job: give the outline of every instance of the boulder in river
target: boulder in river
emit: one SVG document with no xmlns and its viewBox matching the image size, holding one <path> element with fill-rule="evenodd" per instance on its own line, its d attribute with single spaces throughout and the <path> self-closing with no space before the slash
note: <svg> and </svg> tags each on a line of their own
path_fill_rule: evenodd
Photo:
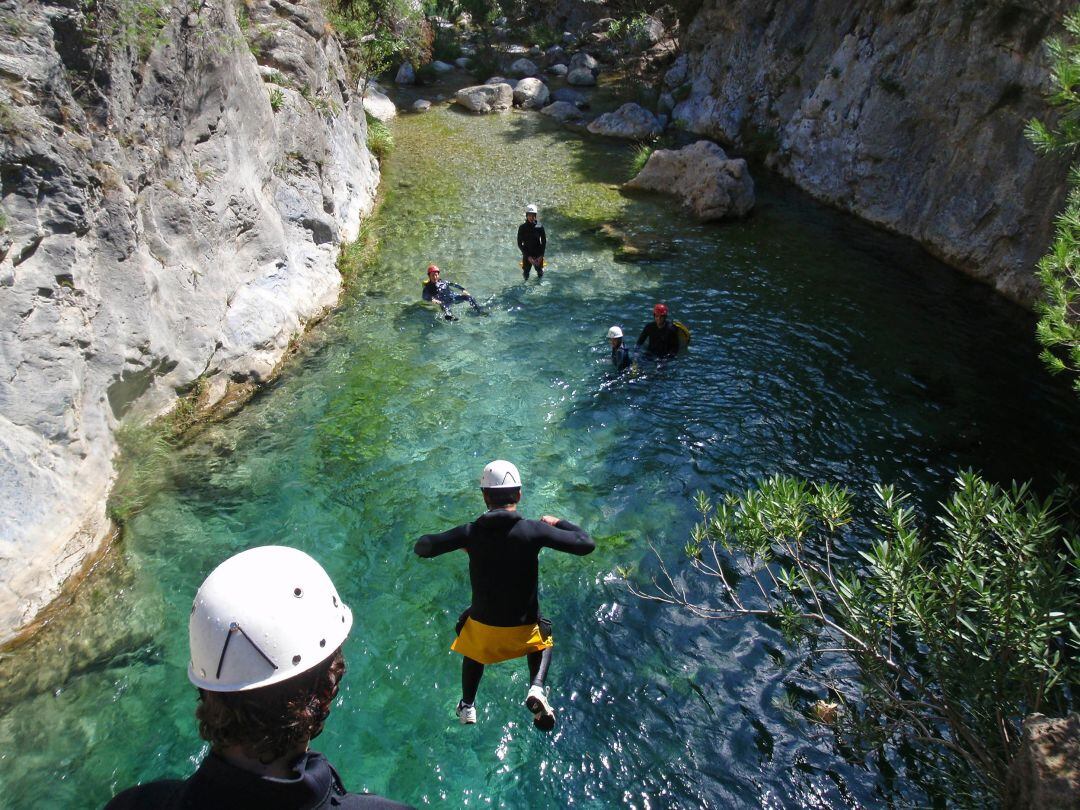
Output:
<svg viewBox="0 0 1080 810">
<path fill-rule="evenodd" d="M 522 78 L 515 86 L 513 92 L 514 104 L 526 109 L 538 109 L 548 104 L 549 92 L 547 86 L 538 78 Z"/>
<path fill-rule="evenodd" d="M 569 67 L 571 72 L 578 69 L 586 69 L 594 73 L 598 71 L 599 67 L 598 61 L 588 53 L 583 51 L 579 51 L 570 58 Z"/>
<path fill-rule="evenodd" d="M 596 78 L 591 70 L 584 68 L 578 68 L 570 70 L 567 76 L 567 82 L 572 85 L 577 86 L 593 86 L 597 83 Z"/>
<path fill-rule="evenodd" d="M 411 106 L 412 111 L 415 112 L 420 113 L 428 111 L 432 105 L 431 101 L 424 99 L 416 99 Z"/>
<path fill-rule="evenodd" d="M 431 67 L 436 73 L 441 74 L 452 72 L 454 68 L 454 65 L 441 61 L 437 60 L 432 62 L 431 63 Z"/>
<path fill-rule="evenodd" d="M 398 70 L 395 79 L 395 83 L 399 85 L 410 85 L 415 84 L 416 79 L 415 72 L 412 65 L 407 62 L 403 62 Z"/>
<path fill-rule="evenodd" d="M 462 56 L 454 60 L 454 65 L 460 69 L 464 70 L 468 68 L 469 62 L 469 57 L 465 56 Z"/>
<path fill-rule="evenodd" d="M 526 58 L 520 58 L 513 62 L 510 66 L 509 70 L 512 75 L 522 77 L 529 77 L 536 76 L 540 71 L 537 65 L 532 61 Z"/>
<path fill-rule="evenodd" d="M 382 90 L 380 86 L 374 82 L 369 82 L 365 89 L 363 99 L 363 108 L 373 117 L 385 122 L 394 118 L 397 112 L 396 105 Z"/>
<path fill-rule="evenodd" d="M 745 216 L 753 207 L 755 199 L 753 182 L 744 159 L 729 159 L 721 147 L 709 141 L 700 141 L 679 150 L 658 150 L 653 153 L 640 173 L 622 187 L 628 189 L 653 191 L 674 194 L 701 220 L 712 220 Z"/>
<path fill-rule="evenodd" d="M 541 114 L 549 116 L 562 123 L 566 124 L 581 125 L 585 123 L 587 117 L 578 107 L 571 103 L 564 101 L 556 101 L 540 109 Z"/>
<path fill-rule="evenodd" d="M 586 93 L 567 87 L 557 89 L 551 94 L 551 98 L 555 101 L 563 101 L 573 104 L 580 109 L 587 109 L 589 106 L 589 97 Z"/>
<path fill-rule="evenodd" d="M 550 66 L 547 68 L 547 72 L 552 75 L 558 77 L 564 77 L 568 75 L 568 67 L 564 64 L 559 63 Z"/>
<path fill-rule="evenodd" d="M 656 116 L 636 103 L 626 103 L 613 112 L 601 115 L 587 127 L 590 133 L 611 137 L 642 140 L 658 136 L 662 132 L 662 128 Z"/>
<path fill-rule="evenodd" d="M 497 83 L 466 87 L 458 90 L 455 96 L 455 102 L 472 112 L 481 114 L 509 110 L 513 107 L 514 93 L 513 88 L 507 83 Z"/>
</svg>

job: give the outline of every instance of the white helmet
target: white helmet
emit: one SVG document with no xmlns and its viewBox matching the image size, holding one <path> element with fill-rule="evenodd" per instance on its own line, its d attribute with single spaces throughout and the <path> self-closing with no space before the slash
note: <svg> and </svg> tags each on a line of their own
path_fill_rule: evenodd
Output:
<svg viewBox="0 0 1080 810">
<path fill-rule="evenodd" d="M 534 204 L 528 204 L 525 209 L 525 214 L 538 214 L 538 207 Z"/>
<path fill-rule="evenodd" d="M 281 682 L 309 670 L 328 658 L 345 641 L 352 624 L 352 612 L 341 600 L 330 578 L 315 560 L 300 550 L 279 546 L 265 546 L 244 551 L 224 561 L 206 578 L 195 597 L 189 621 L 190 660 L 187 677 L 196 686 L 213 692 L 237 692 Z"/>
<path fill-rule="evenodd" d="M 521 488 L 521 478 L 515 465 L 505 460 L 497 460 L 490 462 L 484 469 L 480 481 L 481 488 L 488 489 Z"/>
<path fill-rule="evenodd" d="M 612 326 L 607 333 L 607 338 L 610 339 L 623 338 L 623 332 L 619 326 Z"/>
</svg>

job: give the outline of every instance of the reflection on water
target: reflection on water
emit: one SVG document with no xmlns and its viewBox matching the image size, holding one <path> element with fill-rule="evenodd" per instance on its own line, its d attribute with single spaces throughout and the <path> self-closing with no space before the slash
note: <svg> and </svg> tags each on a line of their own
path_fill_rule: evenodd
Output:
<svg viewBox="0 0 1080 810">
<path fill-rule="evenodd" d="M 651 543 L 679 570 L 696 489 L 721 492 L 773 471 L 846 482 L 864 496 L 877 480 L 895 481 L 927 505 L 942 496 L 954 469 L 972 465 L 998 480 L 1033 477 L 1044 484 L 1077 453 L 1076 410 L 1068 392 L 1051 385 L 1036 361 L 1029 316 L 905 246 L 759 177 L 759 209 L 749 221 L 714 227 L 688 222 L 668 200 L 618 194 L 630 148 L 578 140 L 533 115 L 472 118 L 444 110 L 400 120 L 379 224 L 383 254 L 282 378 L 229 423 L 213 426 L 177 456 L 176 473 L 129 529 L 119 557 L 123 575 L 93 579 L 97 592 L 28 649 L 2 662 L 7 681 L 33 682 L 0 712 L 0 806 L 31 807 L 42 782 L 55 784 L 58 804 L 93 806 L 134 781 L 187 774 L 203 751 L 193 723 L 193 689 L 185 682 L 186 621 L 194 588 L 220 560 L 239 549 L 272 542 L 298 546 L 323 562 L 357 616 L 343 695 L 319 743 L 349 784 L 418 804 L 518 807 L 858 806 L 923 796 L 920 771 L 898 752 L 865 763 L 845 759 L 829 731 L 804 720 L 804 707 L 824 694 L 819 673 L 771 627 L 747 622 L 707 623 L 628 595 L 618 572 L 644 578 L 654 567 Z M 561 713 L 556 734 L 538 735 L 522 703 L 527 685 L 523 663 L 492 667 L 481 688 L 478 727 L 456 725 L 459 661 L 448 649 L 454 620 L 469 598 L 465 556 L 426 567 L 410 554 L 414 537 L 472 518 L 483 508 L 474 484 L 484 463 L 497 456 L 515 460 L 525 479 L 525 513 L 563 515 L 596 533 L 599 549 L 588 558 L 543 557 L 541 599 L 556 625 L 552 700 Z M 620 323 L 631 342 L 661 298 L 694 332 L 689 354 L 617 377 L 610 370 L 605 330 Z M 490 315 L 447 323 L 417 300 L 430 261 L 489 306 Z M 549 234 L 551 267 L 542 282 L 521 280 L 513 236 L 525 202 L 537 202 Z"/>
</svg>

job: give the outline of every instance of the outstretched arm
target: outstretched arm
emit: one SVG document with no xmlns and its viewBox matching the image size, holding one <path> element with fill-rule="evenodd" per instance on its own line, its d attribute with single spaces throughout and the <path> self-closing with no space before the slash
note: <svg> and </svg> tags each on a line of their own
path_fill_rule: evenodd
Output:
<svg viewBox="0 0 1080 810">
<path fill-rule="evenodd" d="M 414 547 L 414 551 L 419 557 L 426 558 L 435 557 L 464 547 L 468 538 L 470 524 L 465 524 L 445 532 L 434 534 L 427 534 L 418 539 Z"/>
<path fill-rule="evenodd" d="M 540 545 L 557 550 L 581 556 L 591 553 L 595 548 L 595 544 L 589 534 L 571 522 L 549 515 L 544 515 L 541 519 L 545 526 Z"/>
<path fill-rule="evenodd" d="M 644 343 L 649 333 L 651 324 L 646 324 L 639 336 L 635 345 L 640 347 Z"/>
</svg>

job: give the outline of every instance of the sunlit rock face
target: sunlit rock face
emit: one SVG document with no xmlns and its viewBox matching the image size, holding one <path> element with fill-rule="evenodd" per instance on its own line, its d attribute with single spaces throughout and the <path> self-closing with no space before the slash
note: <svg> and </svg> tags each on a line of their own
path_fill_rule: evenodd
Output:
<svg viewBox="0 0 1080 810">
<path fill-rule="evenodd" d="M 349 84 L 341 51 L 315 2 L 239 2 L 177 3 L 153 19 L 113 22 L 117 7 L 108 0 L 94 4 L 100 30 L 77 3 L 13 2 L 0 3 L 6 22 L 0 30 L 0 106 L 3 227 L 0 248 L 0 641 L 33 618 L 98 545 L 109 527 L 104 504 L 113 477 L 114 435 L 120 419 L 162 413 L 197 382 L 209 402 L 225 396 L 230 383 L 259 382 L 271 375 L 293 336 L 335 303 L 341 284 L 335 265 L 340 242 L 353 238 L 373 202 L 379 166 L 367 150 L 363 102 Z"/>
<path fill-rule="evenodd" d="M 681 38 L 687 62 L 674 64 L 668 88 L 677 100 L 673 121 L 692 132 L 766 157 L 768 164 L 820 199 L 894 231 L 915 238 L 935 254 L 1016 299 L 1030 303 L 1037 287 L 1032 267 L 1049 243 L 1052 218 L 1063 202 L 1066 160 L 1036 156 L 1023 135 L 1024 123 L 1034 116 L 1044 116 L 1047 66 L 1043 41 L 1071 3 L 1055 1 L 1043 9 L 994 4 L 826 0 L 789 0 L 765 2 L 707 0 Z"/>
</svg>

